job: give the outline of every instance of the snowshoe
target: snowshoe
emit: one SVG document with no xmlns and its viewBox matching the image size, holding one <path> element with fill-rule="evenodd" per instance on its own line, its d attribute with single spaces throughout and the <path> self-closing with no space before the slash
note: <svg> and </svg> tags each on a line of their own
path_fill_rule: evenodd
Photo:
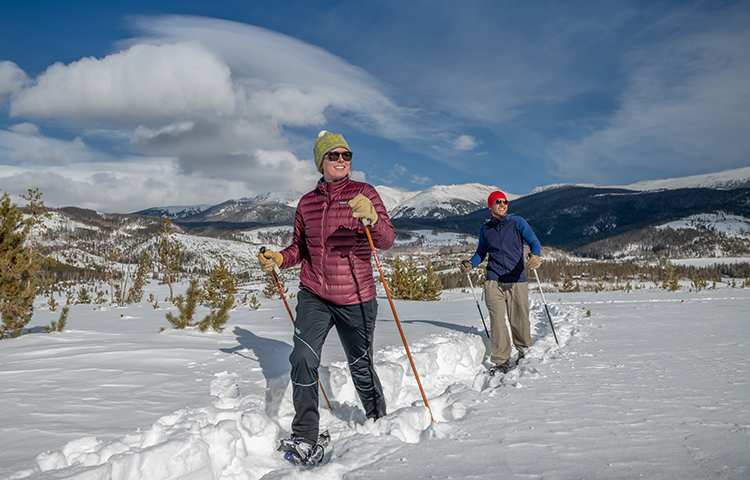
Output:
<svg viewBox="0 0 750 480">
<path fill-rule="evenodd" d="M 295 465 L 311 467 L 323 463 L 328 458 L 325 454 L 325 448 L 330 444 L 330 435 L 327 431 L 323 431 L 318 438 L 318 442 L 314 444 L 301 437 L 293 435 L 288 439 L 281 439 L 277 450 L 283 453 L 284 459 Z"/>
<path fill-rule="evenodd" d="M 499 373 L 506 374 L 510 369 L 511 371 L 512 367 L 509 361 L 507 361 L 501 364 L 495 365 L 494 365 L 490 368 L 488 372 L 490 376 L 494 376 Z"/>
</svg>

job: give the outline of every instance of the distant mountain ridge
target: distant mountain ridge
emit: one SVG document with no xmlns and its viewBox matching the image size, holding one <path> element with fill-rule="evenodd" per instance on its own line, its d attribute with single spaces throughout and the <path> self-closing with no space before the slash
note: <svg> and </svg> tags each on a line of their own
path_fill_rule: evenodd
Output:
<svg viewBox="0 0 750 480">
<path fill-rule="evenodd" d="M 705 174 L 654 180 L 646 180 L 624 185 L 599 185 L 586 183 L 568 184 L 553 184 L 535 187 L 530 193 L 531 194 L 557 188 L 569 187 L 592 188 L 601 188 L 605 189 L 616 188 L 639 191 L 665 190 L 691 188 L 702 188 L 727 190 L 731 189 L 750 188 L 750 166 Z"/>
<path fill-rule="evenodd" d="M 700 214 L 714 214 L 718 212 L 750 219 L 750 189 L 721 190 L 701 188 L 643 191 L 610 188 L 564 187 L 544 191 L 517 199 L 511 203 L 510 211 L 526 218 L 533 228 L 543 245 L 549 245 L 584 254 L 591 254 L 590 245 L 624 235 L 630 235 L 629 241 L 638 243 L 640 236 L 633 233 L 647 229 L 656 230 L 658 226 Z M 482 209 L 466 215 L 441 219 L 407 218 L 394 220 L 397 228 L 405 230 L 428 229 L 476 234 L 488 216 L 487 209 Z M 669 240 L 660 240 L 658 233 L 653 235 L 654 251 L 669 246 Z M 669 237 L 668 232 L 664 231 L 662 238 Z M 733 223 L 738 221 L 735 217 L 729 217 Z M 722 237 L 718 232 L 714 237 Z"/>
</svg>

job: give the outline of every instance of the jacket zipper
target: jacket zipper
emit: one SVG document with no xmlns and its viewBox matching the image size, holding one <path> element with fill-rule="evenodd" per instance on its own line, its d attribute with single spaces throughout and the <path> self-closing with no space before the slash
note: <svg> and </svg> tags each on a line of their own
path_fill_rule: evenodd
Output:
<svg viewBox="0 0 750 480">
<path fill-rule="evenodd" d="M 321 276 L 321 284 L 324 294 L 327 294 L 328 286 L 326 281 L 325 283 L 325 274 L 324 270 L 327 264 L 327 250 L 325 241 L 327 230 L 327 216 L 328 206 L 330 202 L 330 192 L 328 188 L 326 188 L 326 198 L 323 205 L 321 240 L 322 249 L 323 249 L 322 255 Z"/>
</svg>

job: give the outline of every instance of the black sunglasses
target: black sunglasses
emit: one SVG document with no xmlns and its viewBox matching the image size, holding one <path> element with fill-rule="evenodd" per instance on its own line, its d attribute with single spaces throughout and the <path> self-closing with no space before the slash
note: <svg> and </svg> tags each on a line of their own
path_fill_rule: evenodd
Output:
<svg viewBox="0 0 750 480">
<path fill-rule="evenodd" d="M 345 151 L 343 152 L 327 152 L 325 156 L 329 161 L 336 161 L 340 158 L 349 163 L 352 159 L 353 155 L 351 151 Z"/>
<path fill-rule="evenodd" d="M 497 200 L 496 199 L 495 204 L 506 205 L 509 203 L 507 200 Z"/>
</svg>

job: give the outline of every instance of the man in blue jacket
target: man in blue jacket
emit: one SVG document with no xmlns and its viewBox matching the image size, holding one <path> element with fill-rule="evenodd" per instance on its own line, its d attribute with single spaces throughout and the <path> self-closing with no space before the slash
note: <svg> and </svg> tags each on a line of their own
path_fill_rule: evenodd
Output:
<svg viewBox="0 0 750 480">
<path fill-rule="evenodd" d="M 488 198 L 488 207 L 492 216 L 480 229 L 478 246 L 473 258 L 461 262 L 462 271 L 467 272 L 476 267 L 488 256 L 485 286 L 485 302 L 490 313 L 491 325 L 491 355 L 490 360 L 494 365 L 489 372 L 493 374 L 498 371 L 505 372 L 510 368 L 511 340 L 508 335 L 505 319 L 509 321 L 513 344 L 518 352 L 517 362 L 524 358 L 525 352 L 531 345 L 528 292 L 528 282 L 525 268 L 536 269 L 541 265 L 541 244 L 525 219 L 518 215 L 508 213 L 509 204 L 506 195 L 500 191 L 493 191 Z M 524 242 L 530 246 L 530 252 L 525 266 L 524 265 Z"/>
</svg>

